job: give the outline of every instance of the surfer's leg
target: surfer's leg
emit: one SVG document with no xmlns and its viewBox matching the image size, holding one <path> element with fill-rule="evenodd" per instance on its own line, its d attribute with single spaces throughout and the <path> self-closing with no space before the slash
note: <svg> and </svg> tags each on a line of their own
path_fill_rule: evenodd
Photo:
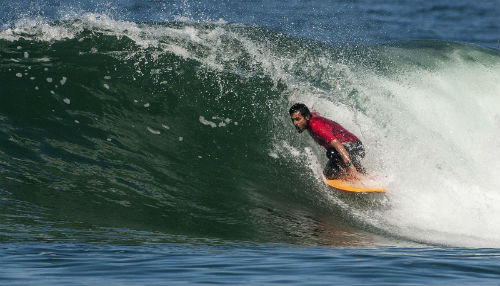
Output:
<svg viewBox="0 0 500 286">
<path fill-rule="evenodd" d="M 331 179 L 335 179 L 335 178 L 340 176 L 341 174 L 340 163 L 342 159 L 341 158 L 339 154 L 333 149 L 334 150 L 328 150 L 327 152 L 327 156 L 329 160 L 326 165 L 323 172 L 326 178 Z"/>
<path fill-rule="evenodd" d="M 334 179 L 340 175 L 341 173 L 340 169 L 337 164 L 332 162 L 332 160 L 329 160 L 325 167 L 323 171 L 324 176 L 328 179 Z"/>
<path fill-rule="evenodd" d="M 359 161 L 360 160 L 352 160 L 352 162 L 358 172 L 362 174 L 366 174 L 366 170 L 361 164 Z"/>
<path fill-rule="evenodd" d="M 348 152 L 351 159 L 353 165 L 354 165 L 358 172 L 363 173 L 361 174 L 366 174 L 366 170 L 361 164 L 361 160 L 365 155 L 365 151 L 363 146 L 361 142 L 360 141 L 356 141 L 349 145 L 346 149 Z"/>
</svg>

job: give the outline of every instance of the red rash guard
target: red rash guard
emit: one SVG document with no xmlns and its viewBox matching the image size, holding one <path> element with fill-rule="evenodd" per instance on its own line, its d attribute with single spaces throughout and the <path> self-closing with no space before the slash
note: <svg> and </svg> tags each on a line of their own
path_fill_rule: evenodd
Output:
<svg viewBox="0 0 500 286">
<path fill-rule="evenodd" d="M 331 148 L 330 142 L 335 139 L 342 143 L 348 143 L 360 140 L 354 135 L 335 122 L 321 116 L 316 113 L 312 112 L 311 114 L 312 116 L 309 122 L 307 129 L 309 133 L 316 142 L 321 145 L 327 149 Z"/>
</svg>

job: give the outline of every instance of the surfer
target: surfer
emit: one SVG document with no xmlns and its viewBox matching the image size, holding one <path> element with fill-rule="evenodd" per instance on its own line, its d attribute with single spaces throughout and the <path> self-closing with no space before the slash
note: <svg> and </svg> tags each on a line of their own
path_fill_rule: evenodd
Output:
<svg viewBox="0 0 500 286">
<path fill-rule="evenodd" d="M 328 179 L 333 179 L 345 176 L 352 179 L 360 178 L 360 173 L 366 173 L 359 161 L 365 156 L 364 148 L 360 140 L 354 135 L 337 123 L 321 116 L 315 112 L 310 112 L 307 106 L 301 103 L 296 103 L 290 108 L 289 112 L 293 123 L 299 133 L 307 130 L 313 139 L 327 150 L 326 155 L 329 160 L 323 172 Z"/>
</svg>

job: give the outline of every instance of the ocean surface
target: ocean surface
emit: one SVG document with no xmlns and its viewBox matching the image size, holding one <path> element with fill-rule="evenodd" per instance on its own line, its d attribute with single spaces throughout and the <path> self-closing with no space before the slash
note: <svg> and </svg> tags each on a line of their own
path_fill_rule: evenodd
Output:
<svg viewBox="0 0 500 286">
<path fill-rule="evenodd" d="M 0 1 L 0 285 L 500 285 L 500 1 L 408 1 L 205 1 L 130 1 L 72 0 Z M 367 152 L 363 164 L 387 190 L 386 195 L 345 195 L 325 187 L 321 173 L 327 157 L 307 134 L 298 134 L 290 121 L 287 108 L 298 101 L 346 127 L 363 141 Z"/>
</svg>

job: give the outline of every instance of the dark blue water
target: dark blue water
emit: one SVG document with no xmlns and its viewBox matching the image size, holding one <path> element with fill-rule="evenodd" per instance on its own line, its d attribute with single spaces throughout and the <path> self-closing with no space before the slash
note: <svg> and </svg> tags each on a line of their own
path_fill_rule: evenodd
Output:
<svg viewBox="0 0 500 286">
<path fill-rule="evenodd" d="M 1 1 L 0 20 L 0 285 L 185 285 L 204 284 L 281 285 L 500 285 L 499 189 L 493 170 L 500 166 L 500 144 L 494 131 L 500 127 L 498 74 L 500 63 L 500 1 L 231 1 Z M 358 131 L 368 148 L 367 166 L 386 177 L 388 193 L 385 198 L 347 197 L 325 188 L 316 170 L 324 165 L 323 151 L 295 133 L 286 115 L 289 103 L 301 99 Z M 458 134 L 472 134 L 473 142 Z"/>
<path fill-rule="evenodd" d="M 229 244 L 216 246 L 176 244 L 146 245 L 122 245 L 55 243 L 50 244 L 14 243 L 1 246 L 0 253 L 2 257 L 0 275 L 0 282 L 6 285 L 195 285 L 217 284 L 232 285 L 426 285 L 498 285 L 498 260 L 500 256 L 496 250 L 488 249 L 379 247 L 375 248 L 345 248 L 299 247 L 283 245 L 266 245 L 254 246 Z"/>
</svg>

